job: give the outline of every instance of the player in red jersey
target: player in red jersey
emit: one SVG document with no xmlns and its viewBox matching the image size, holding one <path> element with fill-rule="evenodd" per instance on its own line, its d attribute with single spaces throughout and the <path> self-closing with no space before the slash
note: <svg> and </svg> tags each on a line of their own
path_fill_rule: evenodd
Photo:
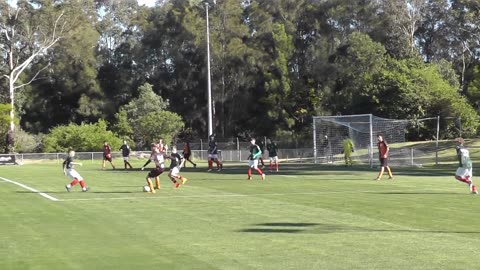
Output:
<svg viewBox="0 0 480 270">
<path fill-rule="evenodd" d="M 107 162 L 108 160 L 114 170 L 115 168 L 115 166 L 112 160 L 111 148 L 107 141 L 105 141 L 103 147 L 103 154 L 102 169 L 105 169 L 106 160 Z"/>
<path fill-rule="evenodd" d="M 389 166 L 388 165 L 388 161 L 389 147 L 383 136 L 384 135 L 378 134 L 377 137 L 377 143 L 379 154 L 379 159 L 381 168 L 379 173 L 376 179 L 374 180 L 380 180 L 383 175 L 385 169 L 387 169 L 388 175 L 389 175 L 389 179 L 393 179 L 393 175 Z"/>
<path fill-rule="evenodd" d="M 183 156 L 185 161 L 189 161 L 194 167 L 195 169 L 197 165 L 197 164 L 193 162 L 190 158 L 191 158 L 191 151 L 190 147 L 189 142 L 185 142 L 183 148 Z M 184 162 L 184 167 L 186 167 L 186 162 Z"/>
</svg>

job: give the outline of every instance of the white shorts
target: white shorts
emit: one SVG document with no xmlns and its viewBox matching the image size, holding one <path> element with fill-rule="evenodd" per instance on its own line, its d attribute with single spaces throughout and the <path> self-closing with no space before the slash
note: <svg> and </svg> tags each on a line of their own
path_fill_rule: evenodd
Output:
<svg viewBox="0 0 480 270">
<path fill-rule="evenodd" d="M 273 162 L 278 162 L 278 156 L 273 156 L 275 157 L 269 157 L 270 161 Z"/>
<path fill-rule="evenodd" d="M 249 167 L 256 169 L 258 168 L 258 160 L 249 160 L 248 163 L 249 163 Z"/>
<path fill-rule="evenodd" d="M 128 161 L 129 159 L 129 157 L 123 157 L 124 162 L 125 161 Z"/>
<path fill-rule="evenodd" d="M 169 174 L 174 177 L 175 177 L 179 176 L 180 168 L 177 166 L 171 169 Z"/>
<path fill-rule="evenodd" d="M 218 154 L 208 154 L 208 158 L 211 159 L 218 159 Z"/>
<path fill-rule="evenodd" d="M 83 180 L 83 179 L 77 171 L 73 169 L 67 169 L 67 176 L 71 179 L 75 179 L 75 178 L 79 180 L 79 181 Z"/>
<path fill-rule="evenodd" d="M 465 177 L 472 177 L 472 168 L 468 168 L 458 167 L 455 174 L 456 176 Z"/>
</svg>

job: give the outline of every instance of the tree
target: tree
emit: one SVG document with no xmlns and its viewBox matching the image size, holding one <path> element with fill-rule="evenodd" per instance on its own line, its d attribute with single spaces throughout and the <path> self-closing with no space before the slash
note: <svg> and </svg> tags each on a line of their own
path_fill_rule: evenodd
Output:
<svg viewBox="0 0 480 270">
<path fill-rule="evenodd" d="M 119 111 L 116 115 L 116 123 L 114 127 L 117 134 L 125 136 L 131 133 L 135 142 L 141 147 L 145 147 L 155 139 L 162 137 L 165 139 L 170 139 L 183 128 L 184 124 L 180 116 L 174 113 L 166 111 L 169 105 L 169 100 L 164 101 L 161 96 L 154 93 L 151 85 L 147 83 L 139 87 L 139 96 L 133 99 L 127 104 L 121 107 Z"/>
<path fill-rule="evenodd" d="M 8 80 L 9 102 L 11 105 L 9 131 L 15 133 L 15 92 L 19 89 L 32 83 L 38 76 L 49 65 L 46 65 L 38 69 L 31 78 L 21 78 L 22 74 L 37 60 L 49 50 L 54 47 L 69 30 L 69 25 L 75 25 L 74 12 L 70 12 L 59 5 L 55 5 L 54 1 L 50 0 L 40 2 L 34 1 L 20 1 L 16 7 L 11 6 L 7 3 L 3 2 L 0 6 L 0 33 L 2 42 L 0 46 L 3 56 L 1 65 L 6 67 L 2 76 Z"/>
<path fill-rule="evenodd" d="M 167 143 L 172 142 L 173 138 L 180 133 L 184 126 L 184 123 L 179 115 L 171 112 L 165 111 L 158 112 L 151 112 L 144 116 L 139 119 L 138 124 L 138 131 L 137 136 L 142 136 L 142 141 L 147 142 L 152 142 L 157 141 L 161 138 Z"/>
</svg>

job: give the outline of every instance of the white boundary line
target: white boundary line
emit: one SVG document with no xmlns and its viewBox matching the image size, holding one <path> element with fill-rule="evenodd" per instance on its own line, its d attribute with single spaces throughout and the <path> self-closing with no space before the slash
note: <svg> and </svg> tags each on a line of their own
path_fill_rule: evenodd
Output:
<svg viewBox="0 0 480 270">
<path fill-rule="evenodd" d="M 60 200 L 43 192 L 41 192 L 35 189 L 25 185 L 18 182 L 1 177 L 0 178 L 4 181 L 13 184 L 14 184 L 28 190 L 38 194 L 43 197 L 48 199 L 52 201 L 58 201 Z"/>
</svg>

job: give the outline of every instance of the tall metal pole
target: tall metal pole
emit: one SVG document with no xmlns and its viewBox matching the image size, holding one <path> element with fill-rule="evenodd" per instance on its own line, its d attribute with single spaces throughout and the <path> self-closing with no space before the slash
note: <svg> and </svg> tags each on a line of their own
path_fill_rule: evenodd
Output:
<svg viewBox="0 0 480 270">
<path fill-rule="evenodd" d="M 212 103 L 211 84 L 211 78 L 210 57 L 210 43 L 209 22 L 209 15 L 208 11 L 209 7 L 209 3 L 205 1 L 206 19 L 206 24 L 207 46 L 207 77 L 208 105 L 208 135 L 209 137 L 212 133 L 213 135 L 212 113 Z"/>
</svg>

